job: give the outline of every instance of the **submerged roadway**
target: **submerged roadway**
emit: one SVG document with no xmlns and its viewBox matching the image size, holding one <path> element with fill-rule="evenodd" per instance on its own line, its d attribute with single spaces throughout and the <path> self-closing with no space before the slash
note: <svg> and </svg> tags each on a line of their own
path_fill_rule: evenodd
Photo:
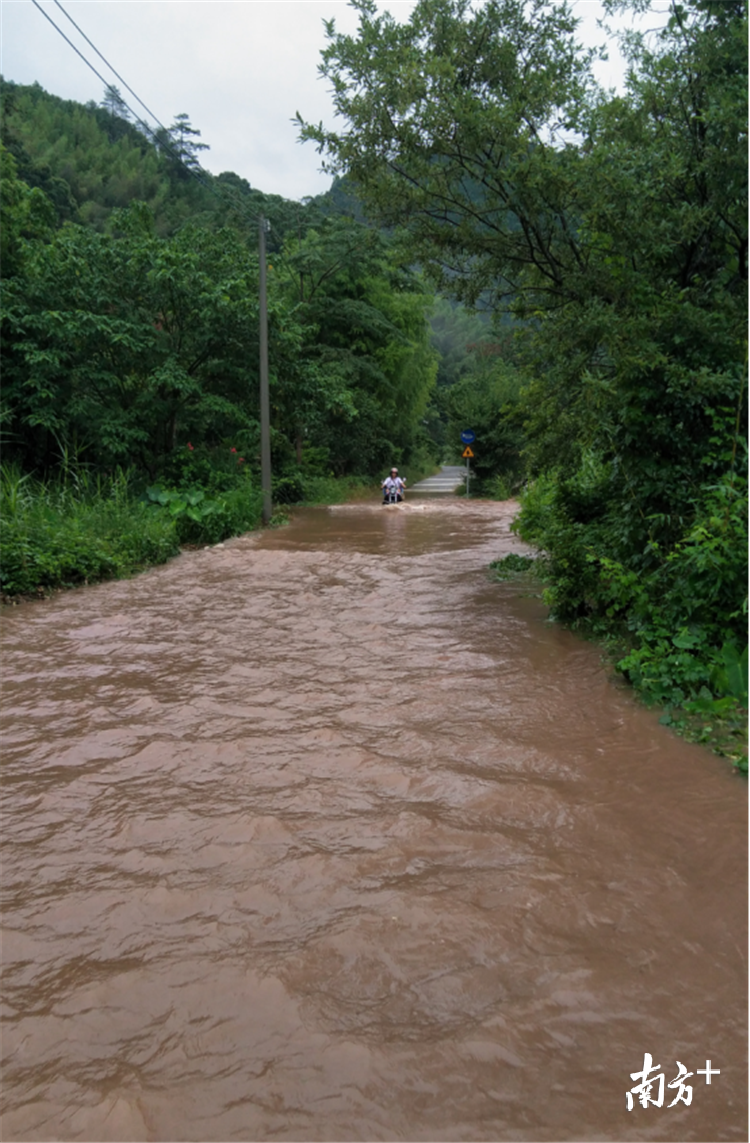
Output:
<svg viewBox="0 0 750 1143">
<path fill-rule="evenodd" d="M 549 623 L 533 588 L 489 580 L 488 562 L 522 546 L 509 530 L 514 505 L 424 496 L 412 490 L 397 511 L 370 504 L 301 511 L 290 525 L 191 553 L 131 580 L 89 587 L 14 608 L 4 619 L 3 890 L 3 1138 L 17 1140 L 746 1140 L 746 785 L 723 761 L 674 737 L 609 676 L 596 647 Z M 656 1068 L 650 1102 L 625 1104 L 648 1053 Z"/>
</svg>

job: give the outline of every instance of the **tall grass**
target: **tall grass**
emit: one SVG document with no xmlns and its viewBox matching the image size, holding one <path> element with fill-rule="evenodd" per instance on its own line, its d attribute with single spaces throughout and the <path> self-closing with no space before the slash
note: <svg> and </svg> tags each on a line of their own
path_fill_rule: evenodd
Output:
<svg viewBox="0 0 750 1143">
<path fill-rule="evenodd" d="M 128 576 L 148 566 L 162 563 L 179 552 L 180 544 L 212 544 L 261 526 L 262 494 L 248 473 L 223 474 L 208 463 L 200 470 L 186 463 L 165 482 L 146 489 L 132 471 L 117 470 L 112 476 L 94 473 L 64 449 L 56 478 L 45 481 L 23 473 L 13 464 L 0 466 L 0 592 L 4 596 L 44 593 L 48 589 Z M 275 481 L 274 502 L 322 505 L 378 496 L 378 486 L 367 478 L 307 474 Z"/>
<path fill-rule="evenodd" d="M 7 596 L 129 575 L 143 567 L 164 562 L 180 550 L 174 522 L 161 513 L 153 513 L 135 498 L 130 474 L 119 470 L 113 477 L 92 476 L 83 469 L 66 467 L 55 481 L 41 481 L 20 473 L 15 466 L 4 465 L 0 470 L 0 591 Z"/>
<path fill-rule="evenodd" d="M 200 504 L 193 506 L 189 490 L 181 497 L 172 492 L 163 504 L 144 494 L 132 471 L 117 470 L 114 475 L 93 474 L 84 466 L 65 457 L 55 480 L 44 481 L 23 474 L 13 464 L 0 467 L 0 592 L 6 596 L 42 592 L 50 588 L 128 576 L 145 567 L 162 563 L 179 552 L 180 543 L 210 544 L 258 527 L 261 515 L 261 494 L 248 478 L 240 478 L 233 486 L 206 499 L 202 491 Z"/>
</svg>

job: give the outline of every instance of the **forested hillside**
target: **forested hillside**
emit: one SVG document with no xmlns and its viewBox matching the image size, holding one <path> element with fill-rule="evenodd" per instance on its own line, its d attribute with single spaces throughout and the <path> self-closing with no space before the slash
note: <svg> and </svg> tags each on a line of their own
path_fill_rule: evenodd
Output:
<svg viewBox="0 0 750 1143">
<path fill-rule="evenodd" d="M 747 18 L 744 0 L 690 0 L 651 14 L 645 34 L 630 33 L 622 39 L 630 70 L 624 94 L 602 92 L 591 76 L 592 53 L 577 44 L 575 19 L 567 4 L 494 0 L 473 9 L 460 0 L 420 0 L 406 23 L 398 23 L 369 0 L 357 0 L 359 34 L 346 37 L 331 27 L 321 69 L 334 90 L 341 130 L 301 123 L 303 137 L 316 141 L 332 172 L 352 179 L 370 215 L 408 232 L 413 256 L 443 293 L 491 309 L 499 335 L 509 319 L 514 330 L 488 385 L 470 394 L 488 437 L 501 431 L 507 457 L 517 445 L 531 482 L 517 527 L 546 552 L 547 597 L 555 616 L 620 639 L 620 667 L 652 699 L 712 719 L 747 693 L 747 483 Z M 607 0 L 608 13 L 650 10 L 649 0 Z"/>
<path fill-rule="evenodd" d="M 142 533 L 141 509 L 161 515 L 173 530 L 158 551 L 173 550 L 175 541 L 214 539 L 255 525 L 259 510 L 259 315 L 258 216 L 269 219 L 268 314 L 274 500 L 277 504 L 336 494 L 330 478 L 371 480 L 393 463 L 430 465 L 436 447 L 424 424 L 438 366 L 427 320 L 435 298 L 400 247 L 398 237 L 367 224 L 356 201 L 340 183 L 331 194 L 300 204 L 264 194 L 230 171 L 215 178 L 199 168 L 200 132 L 184 113 L 154 134 L 129 121 L 115 89 L 107 89 L 102 107 L 62 101 L 38 88 L 3 84 L 2 196 L 2 414 L 5 509 L 2 590 L 8 593 L 107 573 L 153 557 L 141 549 L 121 562 L 114 524 L 75 558 L 65 505 L 76 490 L 84 499 L 138 503 L 136 535 Z"/>
<path fill-rule="evenodd" d="M 197 168 L 198 131 L 179 115 L 162 146 L 110 108 L 64 102 L 40 90 L 5 84 L 3 175 L 4 366 L 3 413 L 7 457 L 17 459 L 25 471 L 50 472 L 63 442 L 82 451 L 89 466 L 133 465 L 154 480 L 184 447 L 214 448 L 229 440 L 255 463 L 258 428 L 258 312 L 257 217 L 261 210 L 270 220 L 269 310 L 275 467 L 280 476 L 302 463 L 305 448 L 324 471 L 370 475 L 426 446 L 421 421 L 437 371 L 425 321 L 433 299 L 417 274 L 405 265 L 396 240 L 347 215 L 326 199 L 300 204 L 261 194 L 231 172 L 214 178 Z"/>
<path fill-rule="evenodd" d="M 252 219 L 261 210 L 272 223 L 268 248 L 277 250 L 288 228 L 305 227 L 308 215 L 316 217 L 327 207 L 322 201 L 308 206 L 264 193 L 231 171 L 215 177 L 199 168 L 200 150 L 211 148 L 200 140 L 201 133 L 186 113 L 177 114 L 170 129 L 151 131 L 133 122 L 115 87 L 107 89 L 101 105 L 63 100 L 35 85 L 21 86 L 0 79 L 2 106 L 2 143 L 15 159 L 17 175 L 31 187 L 42 189 L 54 207 L 57 223 L 71 221 L 104 230 L 113 209 L 128 207 L 135 200 L 147 203 L 153 215 L 155 234 L 168 237 L 188 220 L 214 230 L 228 224 L 242 234 L 254 232 Z"/>
</svg>

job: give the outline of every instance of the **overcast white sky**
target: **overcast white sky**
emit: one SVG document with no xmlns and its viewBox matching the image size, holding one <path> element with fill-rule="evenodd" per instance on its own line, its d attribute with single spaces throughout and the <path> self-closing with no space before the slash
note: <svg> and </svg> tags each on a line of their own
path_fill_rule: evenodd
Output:
<svg viewBox="0 0 750 1143">
<path fill-rule="evenodd" d="M 292 118 L 298 109 L 307 120 L 332 122 L 332 107 L 325 83 L 318 76 L 319 53 L 325 42 L 322 20 L 334 17 L 340 31 L 355 31 L 357 18 L 344 0 L 61 0 L 66 10 L 141 99 L 168 126 L 177 113 L 187 112 L 211 150 L 202 153 L 202 165 L 215 174 L 231 169 L 263 191 L 295 199 L 323 192 L 331 179 L 319 172 L 320 158 L 312 144 L 299 145 Z M 49 93 L 83 102 L 102 100 L 104 86 L 29 0 L 0 0 L 0 70 L 5 78 L 25 85 L 37 81 Z M 45 10 L 133 107 L 133 100 L 79 35 L 52 0 L 39 0 Z M 575 12 L 582 17 L 581 38 L 586 44 L 603 42 L 595 21 L 601 14 L 600 0 L 574 0 Z M 599 80 L 616 87 L 623 73 L 615 49 L 611 49 L 612 62 L 599 73 Z M 379 6 L 406 20 L 415 0 L 384 0 Z"/>
</svg>

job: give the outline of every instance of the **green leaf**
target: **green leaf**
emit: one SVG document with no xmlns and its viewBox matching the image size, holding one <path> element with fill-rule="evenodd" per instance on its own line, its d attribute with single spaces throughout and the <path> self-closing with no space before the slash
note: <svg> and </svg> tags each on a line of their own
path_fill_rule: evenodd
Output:
<svg viewBox="0 0 750 1143">
<path fill-rule="evenodd" d="M 681 649 L 693 649 L 700 643 L 700 639 L 694 634 L 684 628 L 677 636 L 673 637 L 672 642 L 675 646 Z"/>
<path fill-rule="evenodd" d="M 730 693 L 744 706 L 748 705 L 748 646 L 740 654 L 733 644 L 725 643 L 722 648 L 722 658 L 725 666 Z"/>
<path fill-rule="evenodd" d="M 151 502 L 165 505 L 169 502 L 170 494 L 158 486 L 152 486 L 146 489 L 146 494 Z"/>
</svg>

